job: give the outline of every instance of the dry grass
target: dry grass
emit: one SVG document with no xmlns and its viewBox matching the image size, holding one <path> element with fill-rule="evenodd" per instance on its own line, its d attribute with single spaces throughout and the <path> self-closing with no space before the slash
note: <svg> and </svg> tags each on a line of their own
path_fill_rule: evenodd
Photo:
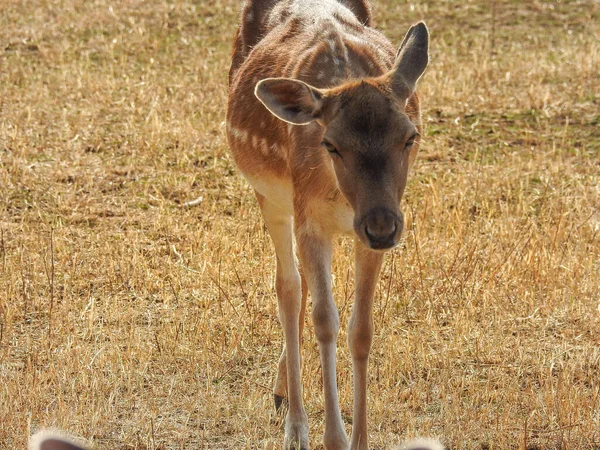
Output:
<svg viewBox="0 0 600 450">
<path fill-rule="evenodd" d="M 282 441 L 281 423 L 272 411 L 270 388 L 282 339 L 276 316 L 272 250 L 251 191 L 233 168 L 222 133 L 230 41 L 239 6 L 237 0 L 125 1 L 7 0 L 0 7 L 0 448 L 23 448 L 29 434 L 40 427 L 61 427 L 93 441 L 101 448 L 273 448 Z M 600 449 L 600 97 L 600 6 L 599 2 L 427 1 L 416 4 L 379 0 L 374 3 L 375 21 L 397 43 L 410 23 L 425 18 L 432 31 L 432 62 L 421 84 L 429 135 L 408 187 L 404 209 L 409 222 L 404 244 L 388 256 L 376 299 L 376 336 L 370 374 L 371 445 L 382 449 L 415 434 L 439 436 L 451 449 Z M 319 447 L 324 418 L 317 348 L 310 324 L 305 335 L 305 397 L 314 445 Z M 349 241 L 341 241 L 335 265 L 335 291 L 344 324 L 348 319 L 353 289 Z M 340 339 L 339 377 L 343 415 L 351 427 L 351 378 L 345 338 Z M 188 209 L 181 203 L 201 196 L 202 203 Z"/>
</svg>

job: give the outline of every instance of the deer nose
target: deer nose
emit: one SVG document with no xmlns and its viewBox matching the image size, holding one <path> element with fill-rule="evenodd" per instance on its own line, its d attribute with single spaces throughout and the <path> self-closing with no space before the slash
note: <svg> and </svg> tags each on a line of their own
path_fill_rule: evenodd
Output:
<svg viewBox="0 0 600 450">
<path fill-rule="evenodd" d="M 367 215 L 365 222 L 364 229 L 370 245 L 374 249 L 387 249 L 392 247 L 396 244 L 395 239 L 402 226 L 402 223 L 400 218 L 390 211 L 383 209 L 376 209 Z"/>
</svg>

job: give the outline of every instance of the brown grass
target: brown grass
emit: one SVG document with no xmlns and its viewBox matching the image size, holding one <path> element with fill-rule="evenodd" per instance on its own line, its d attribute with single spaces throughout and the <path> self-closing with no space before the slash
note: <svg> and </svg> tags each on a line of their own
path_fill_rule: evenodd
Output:
<svg viewBox="0 0 600 450">
<path fill-rule="evenodd" d="M 250 188 L 238 176 L 227 151 L 223 130 L 228 55 L 239 4 L 236 0 L 126 1 L 8 0 L 0 4 L 0 448 L 24 448 L 28 435 L 40 427 L 59 427 L 91 440 L 101 448 L 274 448 L 282 442 L 281 424 L 272 409 L 270 389 L 282 340 L 274 298 L 273 253 Z M 600 449 L 600 97 L 600 6 L 599 2 L 429 1 L 413 3 L 379 0 L 374 3 L 375 21 L 398 44 L 410 23 L 424 18 L 432 29 L 431 64 L 421 84 L 428 137 L 409 183 L 404 209 L 409 222 L 403 245 L 388 255 L 376 299 L 376 335 L 370 373 L 370 428 L 373 447 L 384 448 L 413 435 L 436 435 L 451 449 Z M 303 351 L 305 395 L 313 445 L 319 447 L 324 420 L 317 346 L 308 323 Z M 335 292 L 344 324 L 348 320 L 353 290 L 350 243 L 341 239 L 334 267 Z M 340 399 L 349 429 L 351 418 L 351 378 L 348 349 L 342 336 L 339 353 Z M 201 204 L 185 208 L 182 203 L 201 196 Z"/>
</svg>

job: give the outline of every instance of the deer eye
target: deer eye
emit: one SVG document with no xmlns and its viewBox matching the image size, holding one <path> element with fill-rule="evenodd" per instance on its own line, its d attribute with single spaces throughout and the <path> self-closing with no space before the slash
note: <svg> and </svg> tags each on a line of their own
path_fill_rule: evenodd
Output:
<svg viewBox="0 0 600 450">
<path fill-rule="evenodd" d="M 333 156 L 334 155 L 341 157 L 341 156 L 337 149 L 329 142 L 325 140 L 320 143 L 324 146 L 329 153 L 329 154 Z"/>
<path fill-rule="evenodd" d="M 410 137 L 407 141 L 405 145 L 405 149 L 410 149 L 414 144 L 415 140 L 417 136 L 417 133 L 416 133 Z"/>
</svg>

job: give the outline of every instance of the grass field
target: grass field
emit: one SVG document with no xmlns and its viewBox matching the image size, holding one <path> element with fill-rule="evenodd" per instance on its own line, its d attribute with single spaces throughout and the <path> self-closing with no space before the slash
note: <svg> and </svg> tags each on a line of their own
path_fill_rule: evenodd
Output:
<svg viewBox="0 0 600 450">
<path fill-rule="evenodd" d="M 283 437 L 282 424 L 272 408 L 271 388 L 282 339 L 276 312 L 273 251 L 253 195 L 232 164 L 224 136 L 226 83 L 231 41 L 239 9 L 239 0 L 26 0 L 4 0 L 0 6 L 0 449 L 24 449 L 29 434 L 42 427 L 60 427 L 107 449 L 166 449 L 279 448 Z M 596 0 L 519 2 L 508 0 L 420 1 L 374 0 L 374 23 L 398 45 L 410 24 L 424 18 L 431 30 L 431 63 L 420 85 L 427 134 L 402 206 L 407 220 L 404 242 L 387 256 L 375 302 L 376 330 L 370 374 L 370 439 L 374 448 L 388 448 L 413 435 L 437 435 L 450 449 L 600 449 L 600 3 Z M 340 240 L 334 267 L 334 290 L 343 324 L 338 359 L 341 406 L 349 430 L 351 423 L 351 372 L 345 334 L 353 290 L 351 241 Z M 304 342 L 304 392 L 313 447 L 320 447 L 324 416 L 317 345 L 308 319 Z M 184 203 L 202 197 L 195 207 Z"/>
</svg>

